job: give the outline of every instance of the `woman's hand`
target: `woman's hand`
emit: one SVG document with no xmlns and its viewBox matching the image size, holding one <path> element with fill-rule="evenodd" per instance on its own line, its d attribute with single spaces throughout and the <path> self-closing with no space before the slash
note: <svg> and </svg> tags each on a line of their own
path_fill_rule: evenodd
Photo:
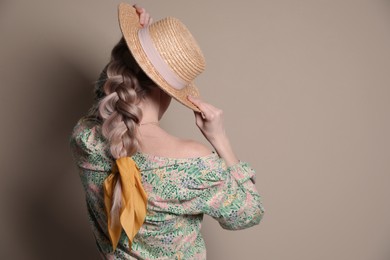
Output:
<svg viewBox="0 0 390 260">
<path fill-rule="evenodd" d="M 223 122 L 223 111 L 199 99 L 192 96 L 188 96 L 188 99 L 201 110 L 201 113 L 195 111 L 196 124 L 209 142 L 212 143 L 216 142 L 219 138 L 224 137 L 226 134 Z"/>
<path fill-rule="evenodd" d="M 140 17 L 140 24 L 144 27 L 150 25 L 153 21 L 153 19 L 147 11 L 143 8 L 136 4 L 132 6 L 136 9 L 136 10 Z"/>
<path fill-rule="evenodd" d="M 188 95 L 188 100 L 198 107 L 201 111 L 201 113 L 195 111 L 196 124 L 206 138 L 216 150 L 220 157 L 224 159 L 228 166 L 233 165 L 239 161 L 234 154 L 232 149 L 224 127 L 223 120 L 223 111 L 197 98 Z"/>
</svg>

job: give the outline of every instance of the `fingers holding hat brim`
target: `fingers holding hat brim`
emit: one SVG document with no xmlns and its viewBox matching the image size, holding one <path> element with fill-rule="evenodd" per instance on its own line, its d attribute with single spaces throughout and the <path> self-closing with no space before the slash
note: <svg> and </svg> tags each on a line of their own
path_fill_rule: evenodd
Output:
<svg viewBox="0 0 390 260">
<path fill-rule="evenodd" d="M 202 101 L 199 97 L 196 97 L 189 95 L 188 98 L 192 103 L 198 107 L 200 111 L 199 111 L 202 117 L 202 118 L 206 120 L 213 112 L 216 108 L 212 106 L 212 105 Z"/>
<path fill-rule="evenodd" d="M 192 82 L 188 86 L 180 90 L 177 90 L 173 88 L 168 85 L 160 85 L 161 88 L 171 96 L 182 104 L 196 112 L 201 112 L 200 108 L 195 105 L 197 104 L 195 104 L 188 99 L 189 94 L 190 95 L 194 97 L 200 97 L 199 90 Z"/>
<path fill-rule="evenodd" d="M 150 25 L 153 21 L 153 20 L 151 16 L 146 10 L 146 9 L 142 7 L 137 4 L 134 4 L 133 7 L 134 7 L 136 11 L 139 16 L 139 22 L 143 27 Z"/>
</svg>

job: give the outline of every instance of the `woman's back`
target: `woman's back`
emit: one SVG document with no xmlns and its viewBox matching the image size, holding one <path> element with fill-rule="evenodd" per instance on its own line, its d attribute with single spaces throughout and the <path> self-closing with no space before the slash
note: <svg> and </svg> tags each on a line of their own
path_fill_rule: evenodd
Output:
<svg viewBox="0 0 390 260">
<path fill-rule="evenodd" d="M 161 128 L 157 125 L 153 124 L 146 124 L 139 127 L 139 138 L 141 146 L 140 149 L 142 153 L 161 157 L 176 158 L 189 158 L 200 157 L 205 156 L 211 154 L 211 150 L 206 146 L 202 144 L 192 140 L 184 139 L 179 138 L 170 134 Z"/>
<path fill-rule="evenodd" d="M 246 163 L 242 162 L 231 167 L 227 167 L 223 160 L 215 153 L 209 153 L 205 155 L 188 158 L 181 157 L 184 153 L 177 153 L 173 156 L 163 156 L 157 155 L 164 152 L 163 145 L 167 141 L 172 142 L 170 148 L 188 142 L 189 151 L 200 144 L 177 139 L 163 132 L 157 134 L 154 143 L 153 138 L 149 138 L 150 149 L 155 145 L 161 150 L 153 154 L 141 152 L 135 153 L 132 158 L 140 169 L 143 187 L 148 195 L 147 212 L 145 222 L 134 238 L 131 250 L 127 236 L 123 232 L 117 248 L 113 254 L 107 230 L 107 220 L 105 213 L 103 198 L 103 181 L 109 174 L 114 163 L 107 148 L 107 143 L 101 133 L 101 126 L 98 122 L 93 120 L 81 119 L 75 127 L 71 137 L 71 146 L 80 170 L 80 176 L 85 190 L 89 217 L 99 250 L 105 258 L 124 259 L 206 259 L 206 249 L 200 231 L 203 214 L 207 214 L 218 220 L 222 227 L 228 229 L 242 229 L 258 224 L 263 216 L 264 210 L 261 202 L 261 198 L 254 185 L 254 172 Z M 202 152 L 209 152 L 204 146 Z M 199 153 L 195 148 L 192 152 Z M 150 133 L 145 131 L 145 137 Z M 163 137 L 167 139 L 158 140 Z"/>
</svg>

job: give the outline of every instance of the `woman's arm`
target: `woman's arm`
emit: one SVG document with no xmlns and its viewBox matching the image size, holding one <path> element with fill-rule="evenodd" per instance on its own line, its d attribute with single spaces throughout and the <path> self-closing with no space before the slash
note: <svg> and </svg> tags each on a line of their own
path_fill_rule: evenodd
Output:
<svg viewBox="0 0 390 260">
<path fill-rule="evenodd" d="M 187 98 L 198 107 L 202 112 L 195 112 L 196 124 L 206 138 L 212 145 L 225 165 L 217 163 L 214 165 L 220 165 L 211 170 L 210 174 L 202 175 L 201 180 L 201 185 L 198 187 L 194 187 L 193 192 L 198 193 L 195 200 L 191 202 L 199 211 L 209 215 L 216 219 L 223 228 L 231 230 L 244 229 L 259 224 L 265 212 L 262 201 L 262 197 L 257 190 L 255 184 L 255 171 L 246 163 L 238 160 L 232 148 L 223 124 L 223 111 L 197 98 L 190 96 Z"/>
<path fill-rule="evenodd" d="M 203 113 L 195 112 L 196 123 L 199 128 L 208 141 L 209 141 L 216 151 L 220 157 L 224 159 L 228 167 L 237 164 L 239 161 L 234 153 L 227 135 L 223 123 L 223 111 L 197 98 L 188 95 L 188 99 L 200 109 Z"/>
<path fill-rule="evenodd" d="M 253 226 L 259 224 L 265 212 L 262 201 L 262 197 L 256 188 L 255 183 L 255 171 L 250 167 L 248 163 L 241 161 L 233 166 L 227 167 L 223 159 L 216 156 L 201 159 L 196 163 L 190 171 L 189 175 L 193 180 L 185 184 L 186 199 L 178 202 L 183 210 L 182 214 L 198 214 L 203 213 L 215 218 L 224 229 L 233 230 L 245 229 Z"/>
</svg>

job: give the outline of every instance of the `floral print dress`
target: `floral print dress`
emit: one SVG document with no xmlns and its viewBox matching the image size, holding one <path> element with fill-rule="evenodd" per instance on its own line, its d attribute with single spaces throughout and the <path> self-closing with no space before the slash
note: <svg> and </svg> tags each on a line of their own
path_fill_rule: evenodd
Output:
<svg viewBox="0 0 390 260">
<path fill-rule="evenodd" d="M 103 259 L 206 259 L 206 246 L 200 232 L 203 215 L 206 214 L 217 220 L 222 228 L 230 230 L 236 230 L 248 228 L 258 224 L 264 215 L 264 209 L 261 196 L 255 188 L 255 171 L 246 163 L 241 161 L 235 165 L 227 167 L 224 161 L 215 153 L 206 156 L 194 158 L 169 158 L 137 153 L 132 156 L 141 172 L 143 186 L 148 196 L 147 215 L 144 223 L 135 237 L 130 250 L 127 236 L 123 231 L 117 248 L 114 253 L 108 235 L 106 215 L 104 205 L 103 182 L 110 172 L 115 160 L 111 157 L 107 143 L 101 132 L 101 125 L 98 121 L 85 118 L 81 118 L 74 128 L 70 140 L 71 149 L 78 168 L 82 184 L 85 191 L 88 215 L 98 249 Z"/>
</svg>

